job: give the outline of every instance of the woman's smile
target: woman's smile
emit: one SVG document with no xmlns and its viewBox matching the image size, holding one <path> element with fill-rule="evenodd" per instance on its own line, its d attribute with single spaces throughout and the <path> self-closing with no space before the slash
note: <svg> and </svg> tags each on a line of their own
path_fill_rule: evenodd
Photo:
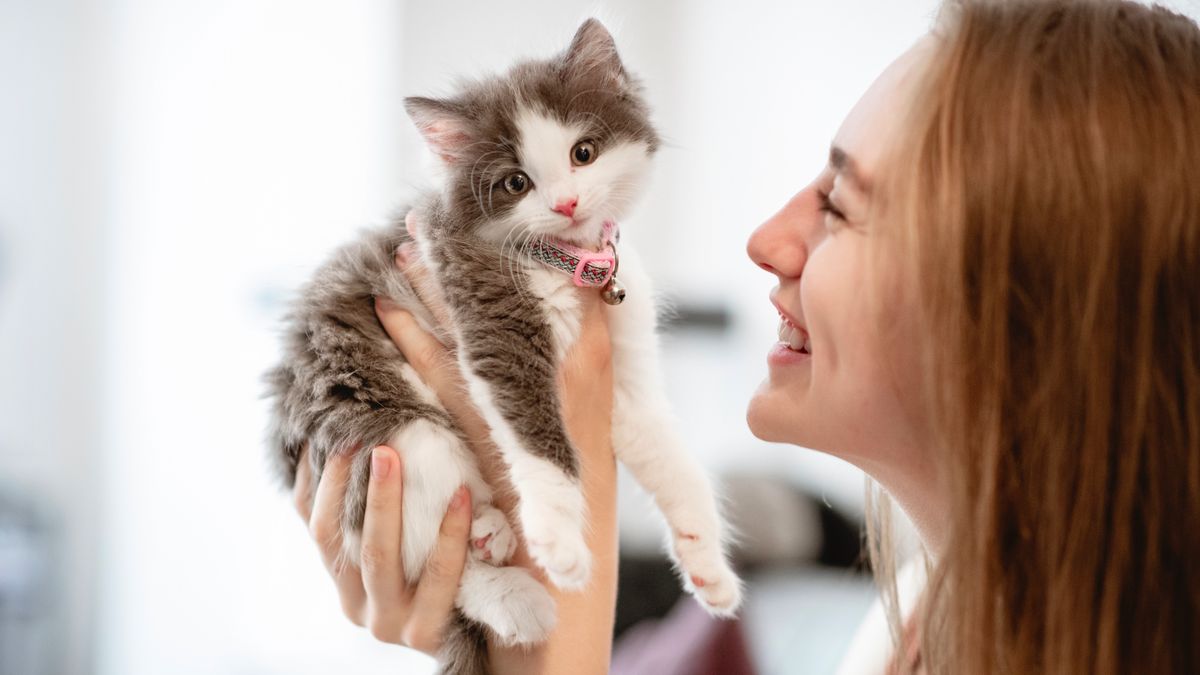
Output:
<svg viewBox="0 0 1200 675">
<path fill-rule="evenodd" d="M 791 314 L 785 311 L 778 301 L 772 296 L 772 303 L 775 307 L 779 315 L 778 340 L 768 354 L 768 365 L 773 366 L 808 363 L 811 358 L 812 352 L 810 335 L 799 320 L 793 319 Z"/>
</svg>

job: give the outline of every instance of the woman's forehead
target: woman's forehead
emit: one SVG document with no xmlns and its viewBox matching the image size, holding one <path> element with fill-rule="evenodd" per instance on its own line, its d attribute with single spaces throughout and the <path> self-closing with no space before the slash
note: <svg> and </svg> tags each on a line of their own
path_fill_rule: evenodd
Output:
<svg viewBox="0 0 1200 675">
<path fill-rule="evenodd" d="M 849 113 L 834 138 L 833 146 L 845 154 L 863 182 L 869 183 L 887 148 L 888 141 L 895 136 L 901 107 L 910 87 L 915 85 L 921 64 L 927 59 L 933 49 L 933 39 L 927 36 L 918 42 L 889 65 L 866 91 Z"/>
</svg>

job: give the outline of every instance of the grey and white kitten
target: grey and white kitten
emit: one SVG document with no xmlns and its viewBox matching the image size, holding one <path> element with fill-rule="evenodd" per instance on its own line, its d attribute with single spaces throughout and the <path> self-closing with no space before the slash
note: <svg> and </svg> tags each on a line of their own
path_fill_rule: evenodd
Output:
<svg viewBox="0 0 1200 675">
<path fill-rule="evenodd" d="M 409 98 L 407 112 L 446 169 L 443 189 L 423 195 L 413 206 L 421 224 L 414 243 L 450 313 L 445 340 L 453 345 L 473 401 L 484 415 L 518 492 L 521 533 L 534 560 L 558 587 L 576 590 L 588 582 L 592 559 L 584 535 L 587 524 L 577 451 L 565 432 L 556 382 L 556 370 L 581 329 L 581 299 L 596 288 L 576 288 L 571 277 L 521 254 L 522 245 L 541 237 L 596 249 L 605 223 L 619 222 L 642 190 L 659 140 L 637 81 L 624 69 L 610 34 L 597 20 L 587 20 L 565 52 L 551 59 L 519 63 L 502 76 L 466 84 L 448 99 Z M 315 274 L 287 319 L 283 361 L 267 375 L 273 406 L 272 449 L 287 483 L 293 484 L 304 445 L 315 477 L 333 452 L 354 455 L 342 518 L 346 557 L 357 563 L 372 447 L 386 443 L 403 454 L 403 563 L 411 582 L 420 576 L 453 492 L 465 483 L 475 504 L 472 542 L 457 601 L 458 616 L 441 657 L 444 673 L 484 673 L 486 630 L 508 645 L 541 642 L 555 623 L 554 604 L 546 589 L 525 570 L 505 565 L 516 543 L 507 517 L 491 505 L 493 493 L 450 417 L 386 335 L 374 312 L 373 298 L 389 297 L 431 327 L 436 324 L 392 258 L 398 247 L 414 240 L 401 221 L 346 246 Z M 723 554 L 723 527 L 708 479 L 685 449 L 669 411 L 660 375 L 652 289 L 632 250 L 622 249 L 619 276 L 630 298 L 609 311 L 614 376 L 613 451 L 654 498 L 669 524 L 670 549 L 685 586 L 714 614 L 732 614 L 741 600 L 740 584 Z"/>
</svg>

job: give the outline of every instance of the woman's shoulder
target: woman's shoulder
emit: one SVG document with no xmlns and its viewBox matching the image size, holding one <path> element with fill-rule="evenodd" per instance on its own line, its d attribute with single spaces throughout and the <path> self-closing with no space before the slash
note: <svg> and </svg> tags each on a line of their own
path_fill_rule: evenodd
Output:
<svg viewBox="0 0 1200 675">
<path fill-rule="evenodd" d="M 879 675 L 885 672 L 894 652 L 891 634 L 881 600 L 877 598 L 872 604 L 855 634 L 837 671 L 837 675 Z M 897 573 L 897 590 L 902 619 L 908 619 L 926 583 L 926 565 L 923 556 L 918 555 L 906 562 Z"/>
</svg>

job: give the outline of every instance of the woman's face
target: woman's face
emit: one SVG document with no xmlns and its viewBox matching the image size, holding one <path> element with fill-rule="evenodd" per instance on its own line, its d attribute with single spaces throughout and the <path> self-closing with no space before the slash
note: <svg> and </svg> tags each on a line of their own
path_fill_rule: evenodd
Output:
<svg viewBox="0 0 1200 675">
<path fill-rule="evenodd" d="M 872 188 L 895 128 L 896 111 L 926 48 L 920 43 L 892 64 L 877 80 L 850 113 L 834 139 L 828 164 L 822 173 L 753 233 L 747 245 L 750 259 L 779 280 L 770 297 L 780 314 L 780 339 L 767 354 L 769 373 L 750 403 L 747 419 L 753 432 L 762 439 L 796 444 L 840 455 L 866 468 L 910 460 L 922 446 L 912 408 L 919 376 L 910 289 L 904 287 L 901 261 L 894 251 L 897 239 L 885 223 L 871 221 Z"/>
</svg>

